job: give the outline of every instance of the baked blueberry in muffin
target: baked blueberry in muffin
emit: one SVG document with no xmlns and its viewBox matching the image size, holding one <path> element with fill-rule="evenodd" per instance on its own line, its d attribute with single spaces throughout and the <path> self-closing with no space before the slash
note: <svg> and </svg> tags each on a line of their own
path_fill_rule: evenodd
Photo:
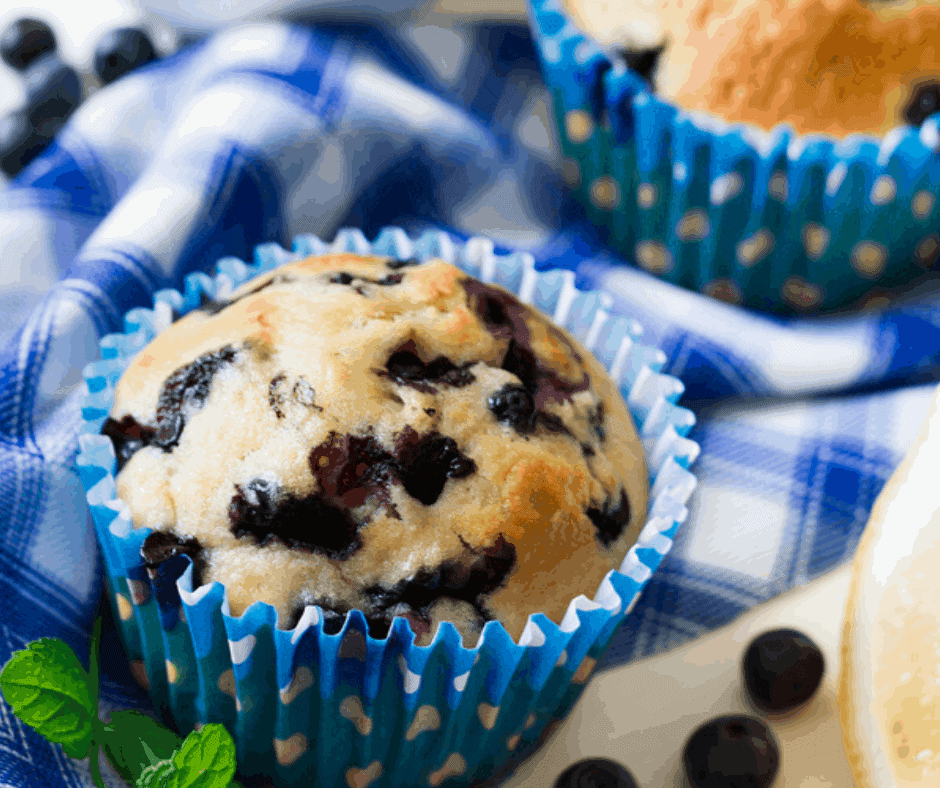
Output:
<svg viewBox="0 0 940 788">
<path fill-rule="evenodd" d="M 618 567 L 645 521 L 649 482 L 641 445 L 621 395 L 599 363 L 566 332 L 498 286 L 481 283 L 445 262 L 392 261 L 349 254 L 332 254 L 305 259 L 248 282 L 224 302 L 206 304 L 177 321 L 137 355 L 116 386 L 113 409 L 102 431 L 112 440 L 118 460 L 117 495 L 130 506 L 135 526 L 154 529 L 143 548 L 148 566 L 184 553 L 194 560 L 201 583 L 219 581 L 226 587 L 231 613 L 238 616 L 256 600 L 276 607 L 281 628 L 292 627 L 307 604 L 323 608 L 327 632 L 337 632 L 351 608 L 364 611 L 374 636 L 385 636 L 394 617 L 407 618 L 421 643 L 429 642 L 441 621 L 453 621 L 471 647 L 485 622 L 496 619 L 518 638 L 530 613 L 542 612 L 558 622 L 574 596 L 594 593 L 607 571 Z"/>
</svg>

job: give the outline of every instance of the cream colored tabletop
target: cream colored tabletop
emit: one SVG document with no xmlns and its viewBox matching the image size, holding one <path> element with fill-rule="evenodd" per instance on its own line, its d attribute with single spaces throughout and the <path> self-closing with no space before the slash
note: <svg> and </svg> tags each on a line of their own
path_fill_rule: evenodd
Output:
<svg viewBox="0 0 940 788">
<path fill-rule="evenodd" d="M 836 698 L 838 682 L 838 652 L 851 566 L 845 566 L 807 585 L 757 607 L 728 626 L 666 654 L 595 675 L 573 711 L 542 749 L 524 763 L 504 788 L 550 788 L 565 767 L 582 758 L 599 756 L 619 761 L 632 772 L 640 788 L 683 788 L 681 753 L 688 736 L 702 723 L 721 714 L 746 713 L 761 718 L 748 704 L 741 683 L 741 657 L 751 638 L 771 628 L 788 627 L 803 631 L 817 643 L 825 655 L 826 671 L 822 686 L 811 703 L 788 721 L 767 723 L 777 736 L 781 751 L 781 769 L 773 788 L 854 788 L 854 781 L 844 754 Z"/>
</svg>

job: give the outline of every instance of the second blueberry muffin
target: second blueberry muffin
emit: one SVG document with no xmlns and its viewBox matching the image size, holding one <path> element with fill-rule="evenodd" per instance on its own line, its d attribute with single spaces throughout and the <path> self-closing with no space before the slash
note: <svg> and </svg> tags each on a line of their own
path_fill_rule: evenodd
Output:
<svg viewBox="0 0 940 788">
<path fill-rule="evenodd" d="M 394 616 L 406 617 L 422 644 L 430 641 L 441 621 L 453 621 L 471 648 L 486 621 L 496 619 L 517 639 L 530 613 L 543 612 L 558 623 L 577 594 L 594 592 L 608 571 L 617 568 L 645 522 L 649 481 L 640 442 L 622 396 L 601 365 L 566 332 L 498 286 L 481 283 L 441 260 L 421 264 L 335 253 L 303 260 L 251 281 L 223 302 L 211 302 L 179 320 L 137 355 L 117 385 L 111 415 L 104 427 L 118 454 L 117 492 L 131 510 L 134 526 L 154 529 L 143 546 L 144 560 L 153 564 L 182 551 L 193 557 L 198 581 L 224 584 L 233 616 L 259 600 L 277 608 L 280 627 L 291 627 L 308 604 L 323 608 L 327 631 L 338 631 L 349 609 L 364 610 L 373 636 L 384 637 Z"/>
<path fill-rule="evenodd" d="M 935 42 L 940 19 L 940 5 L 934 0 L 619 0 L 565 0 L 565 4 L 588 33 L 607 44 L 621 49 L 633 69 L 650 79 L 656 92 L 683 109 L 708 111 L 731 123 L 746 122 L 768 130 L 785 121 L 799 133 L 826 133 L 840 138 L 855 132 L 883 135 L 906 122 L 918 127 L 926 117 L 940 109 L 940 57 Z"/>
</svg>

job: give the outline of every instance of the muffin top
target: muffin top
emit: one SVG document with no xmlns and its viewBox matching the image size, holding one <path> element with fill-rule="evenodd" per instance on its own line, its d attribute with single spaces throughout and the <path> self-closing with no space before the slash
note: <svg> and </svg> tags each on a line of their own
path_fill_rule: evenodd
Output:
<svg viewBox="0 0 940 788">
<path fill-rule="evenodd" d="M 565 0 L 584 29 L 607 44 L 626 48 L 631 65 L 647 75 L 657 92 L 684 109 L 708 111 L 730 122 L 746 122 L 767 129 L 786 121 L 800 133 L 826 133 L 839 137 L 855 132 L 883 135 L 904 122 L 918 125 L 932 112 L 940 109 L 940 50 L 936 45 L 936 32 L 940 26 L 940 4 L 935 0 L 635 0 L 614 4 L 604 0 Z"/>
<path fill-rule="evenodd" d="M 191 555 L 198 582 L 223 582 L 233 616 L 260 599 L 277 608 L 281 628 L 293 627 L 306 605 L 322 606 L 328 631 L 337 631 L 350 608 L 365 612 L 373 636 L 384 637 L 394 616 L 407 617 L 421 644 L 430 641 L 440 621 L 453 621 L 471 647 L 486 620 L 497 619 L 517 639 L 530 613 L 543 612 L 558 623 L 571 600 L 580 593 L 593 594 L 608 570 L 617 568 L 645 522 L 649 478 L 631 415 L 602 366 L 567 333 L 499 287 L 481 283 L 443 261 L 395 261 L 346 253 L 307 258 L 249 281 L 224 302 L 209 302 L 178 320 L 135 357 L 116 386 L 113 408 L 102 432 L 113 441 L 118 459 L 117 492 L 131 510 L 134 526 L 153 529 L 141 553 L 151 567 L 175 553 Z"/>
</svg>

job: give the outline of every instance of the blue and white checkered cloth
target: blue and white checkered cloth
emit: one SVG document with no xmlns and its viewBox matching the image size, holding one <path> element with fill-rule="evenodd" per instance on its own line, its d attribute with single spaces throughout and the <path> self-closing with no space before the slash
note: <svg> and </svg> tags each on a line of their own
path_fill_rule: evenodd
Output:
<svg viewBox="0 0 940 788">
<path fill-rule="evenodd" d="M 371 239 L 383 225 L 444 228 L 459 237 L 488 232 L 502 245 L 530 249 L 540 263 L 574 267 L 582 283 L 608 289 L 620 310 L 638 319 L 666 356 L 665 370 L 686 382 L 684 404 L 698 414 L 699 484 L 676 544 L 615 641 L 608 666 L 657 653 L 730 621 L 741 612 L 850 559 L 877 494 L 910 444 L 923 418 L 940 366 L 940 297 L 927 293 L 884 312 L 788 322 L 749 313 L 657 281 L 564 233 L 557 143 L 528 32 L 519 26 L 476 23 L 390 33 L 339 27 L 314 31 L 273 25 L 236 28 L 98 92 L 75 115 L 54 147 L 0 192 L 0 661 L 35 637 L 61 637 L 84 656 L 102 585 L 102 572 L 81 485 L 72 467 L 77 448 L 82 367 L 96 356 L 98 337 L 116 330 L 128 308 L 151 305 L 153 293 L 226 255 L 249 256 L 253 245 L 311 231 L 329 239 L 340 226 L 359 226 Z M 87 763 L 75 763 L 20 723 L 0 700 L 0 787 L 91 786 Z M 107 629 L 102 653 L 104 706 L 147 708 L 147 698 L 133 683 L 112 626 Z"/>
</svg>

